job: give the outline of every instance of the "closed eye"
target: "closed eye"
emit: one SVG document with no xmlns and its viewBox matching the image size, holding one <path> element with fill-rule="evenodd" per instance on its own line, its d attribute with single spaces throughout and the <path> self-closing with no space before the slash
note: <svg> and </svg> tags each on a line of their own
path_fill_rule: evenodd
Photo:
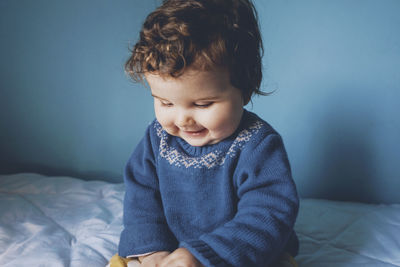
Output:
<svg viewBox="0 0 400 267">
<path fill-rule="evenodd" d="M 194 105 L 197 107 L 201 108 L 205 108 L 210 106 L 214 103 L 212 102 L 208 102 L 206 103 L 195 103 Z"/>
<path fill-rule="evenodd" d="M 162 106 L 171 107 L 173 106 L 173 104 L 169 102 L 164 101 L 160 101 L 162 105 Z"/>
</svg>

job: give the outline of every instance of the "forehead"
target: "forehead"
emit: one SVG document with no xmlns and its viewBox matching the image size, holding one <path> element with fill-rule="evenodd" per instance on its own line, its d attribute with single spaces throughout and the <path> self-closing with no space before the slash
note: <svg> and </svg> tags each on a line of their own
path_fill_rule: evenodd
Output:
<svg viewBox="0 0 400 267">
<path fill-rule="evenodd" d="M 196 95 L 201 94 L 206 94 L 220 93 L 232 87 L 229 78 L 229 73 L 226 69 L 220 68 L 216 68 L 208 71 L 203 70 L 189 69 L 184 72 L 181 76 L 175 78 L 170 76 L 160 75 L 156 73 L 146 73 L 145 77 L 151 89 L 152 93 L 163 95 L 178 92 L 181 94 L 189 93 L 193 95 L 195 93 Z"/>
</svg>

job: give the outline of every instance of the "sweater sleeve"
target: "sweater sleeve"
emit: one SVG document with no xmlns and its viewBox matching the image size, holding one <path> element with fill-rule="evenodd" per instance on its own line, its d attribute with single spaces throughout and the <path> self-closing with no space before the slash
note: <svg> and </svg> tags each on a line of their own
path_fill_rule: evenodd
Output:
<svg viewBox="0 0 400 267">
<path fill-rule="evenodd" d="M 124 228 L 121 234 L 118 251 L 119 255 L 123 257 L 157 251 L 174 251 L 178 246 L 178 242 L 168 227 L 164 214 L 159 189 L 159 185 L 155 165 L 155 159 L 151 139 L 151 125 L 147 130 L 145 136 L 138 145 L 127 163 L 124 176 L 125 192 L 123 211 L 123 218 Z"/>
<path fill-rule="evenodd" d="M 209 233 L 201 235 L 197 240 L 187 240 L 179 245 L 187 249 L 206 266 L 265 266 L 275 261 L 285 249 L 286 244 L 293 235 L 293 229 L 298 210 L 299 203 L 296 188 L 291 176 L 290 166 L 287 157 L 281 138 L 278 134 L 269 134 L 262 141 L 243 152 L 238 162 L 234 177 L 237 189 L 238 202 L 236 214 L 233 219 Z"/>
</svg>

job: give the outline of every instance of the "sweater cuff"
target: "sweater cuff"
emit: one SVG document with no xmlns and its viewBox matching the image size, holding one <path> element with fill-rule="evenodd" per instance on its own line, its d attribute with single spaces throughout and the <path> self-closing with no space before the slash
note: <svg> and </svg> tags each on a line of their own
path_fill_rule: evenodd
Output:
<svg viewBox="0 0 400 267">
<path fill-rule="evenodd" d="M 128 227 L 123 230 L 121 234 L 118 250 L 118 254 L 122 257 L 126 257 L 130 255 L 138 255 L 147 253 L 151 252 L 164 251 L 174 251 L 178 246 L 178 242 L 176 239 L 168 229 L 162 227 L 153 229 L 152 231 L 148 229 L 140 229 L 137 225 L 134 227 Z"/>
<path fill-rule="evenodd" d="M 200 240 L 189 240 L 180 243 L 179 246 L 188 249 L 191 254 L 197 258 L 203 265 L 207 267 L 212 266 L 218 267 L 219 266 L 223 267 L 222 266 L 226 267 L 227 266 L 232 266 L 228 264 L 221 258 L 221 257 L 217 255 L 213 249 L 204 242 Z"/>
</svg>

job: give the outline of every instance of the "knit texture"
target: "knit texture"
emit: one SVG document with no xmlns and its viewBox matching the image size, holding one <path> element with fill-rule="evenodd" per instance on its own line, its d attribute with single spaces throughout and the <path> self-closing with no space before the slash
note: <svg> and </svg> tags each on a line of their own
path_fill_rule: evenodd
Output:
<svg viewBox="0 0 400 267">
<path fill-rule="evenodd" d="M 293 229 L 298 210 L 298 196 L 291 174 L 288 158 L 280 135 L 267 123 L 254 114 L 245 110 L 238 129 L 231 136 L 216 144 L 199 147 L 191 146 L 179 137 L 172 136 L 165 132 L 156 120 L 147 128 L 146 133 L 128 161 L 124 177 L 126 192 L 124 203 L 124 229 L 121 234 L 118 254 L 124 257 L 162 250 L 172 251 L 179 247 L 186 247 L 204 266 L 266 266 L 273 263 L 286 251 L 294 257 L 298 251 L 298 239 Z"/>
</svg>

